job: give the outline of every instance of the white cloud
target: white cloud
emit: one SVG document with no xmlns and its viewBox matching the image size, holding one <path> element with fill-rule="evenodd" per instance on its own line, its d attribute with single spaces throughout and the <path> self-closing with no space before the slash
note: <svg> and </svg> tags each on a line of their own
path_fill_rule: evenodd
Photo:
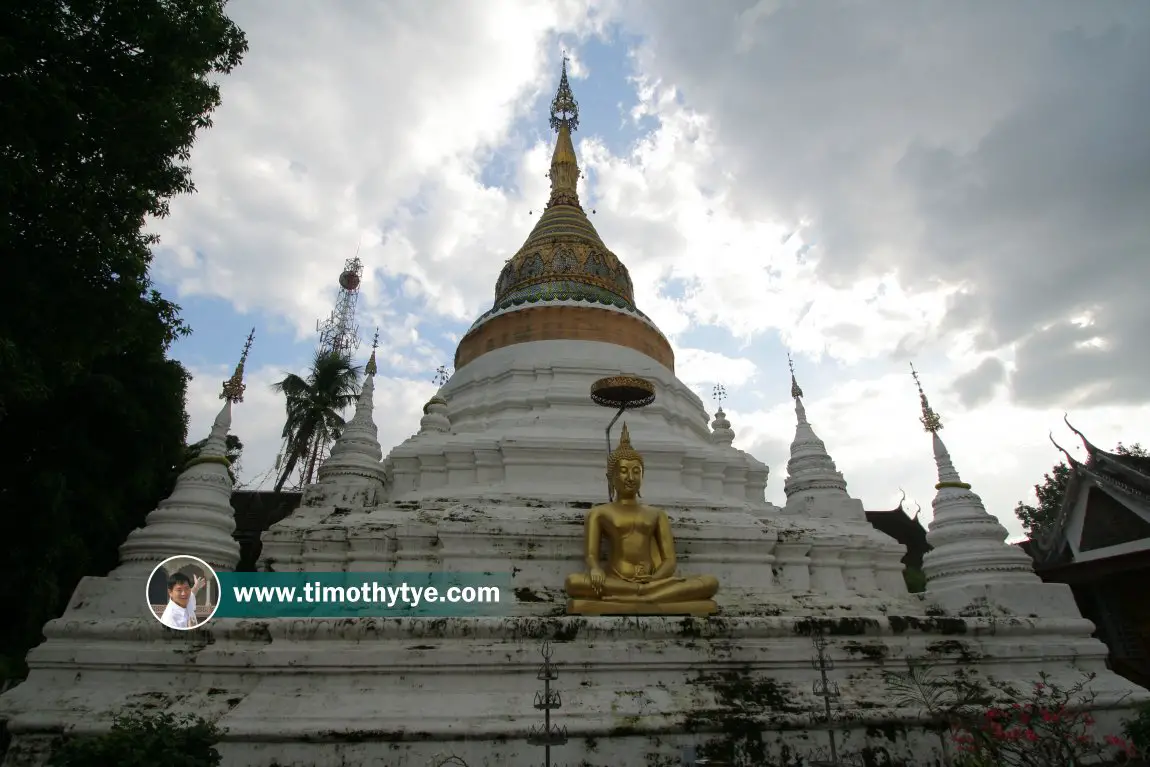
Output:
<svg viewBox="0 0 1150 767">
<path fill-rule="evenodd" d="M 919 132 L 956 153 L 975 148 L 1014 107 L 1016 95 L 1042 79 L 1034 39 L 1024 38 L 1007 56 L 1013 68 L 1002 75 L 987 61 L 962 55 L 964 38 L 986 44 L 1024 34 L 1017 20 L 1000 30 L 989 14 L 946 6 L 952 23 L 932 24 L 924 38 L 896 34 L 856 40 L 837 27 L 803 26 L 798 4 L 763 4 L 733 27 L 728 8 L 687 3 L 692 13 L 654 17 L 618 3 L 590 13 L 579 1 L 313 5 L 251 2 L 229 6 L 253 42 L 245 64 L 225 80 L 222 107 L 192 156 L 198 195 L 176 201 L 171 218 L 155 224 L 164 239 L 157 269 L 184 294 L 215 295 L 294 323 L 300 338 L 312 336 L 315 317 L 327 315 L 334 274 L 357 247 L 368 268 L 360 306 L 362 327 L 380 326 L 389 363 L 403 376 L 440 364 L 442 336 L 423 327 L 428 320 L 469 321 L 489 305 L 498 267 L 522 245 L 546 196 L 549 148 L 543 113 L 523 132 L 511 130 L 529 102 L 554 88 L 559 47 L 569 47 L 575 90 L 604 86 L 577 44 L 602 28 L 606 15 L 627 13 L 634 30 L 650 35 L 636 54 L 634 125 L 655 127 L 619 155 L 593 137 L 615 126 L 584 124 L 576 147 L 588 175 L 580 190 L 603 239 L 631 269 L 639 305 L 676 344 L 680 378 L 703 392 L 717 379 L 732 390 L 727 409 L 740 444 L 771 464 L 770 498 L 779 502 L 795 414 L 782 386 L 752 388 L 782 369 L 776 340 L 808 358 L 811 378 L 825 383 L 807 390 L 808 413 L 856 495 L 870 508 L 895 505 L 902 486 L 928 516 L 935 478 L 929 440 L 917 422 L 917 396 L 899 358 L 918 357 L 959 472 L 1015 532 L 1012 509 L 1058 458 L 1045 435 L 1061 418 L 1061 409 L 1020 409 L 999 385 L 979 407 L 964 407 L 950 386 L 993 353 L 1013 375 L 1055 324 L 1017 344 L 987 344 L 982 294 L 993 282 L 952 254 L 918 258 L 930 199 L 913 199 L 902 174 L 946 171 L 965 179 L 970 169 L 922 146 L 914 168 L 895 167 Z M 278 447 L 283 405 L 267 388 L 281 373 L 266 367 L 251 373 L 247 401 L 236 408 L 235 431 L 246 442 L 245 473 L 270 467 Z M 432 384 L 405 379 L 377 381 L 377 421 L 385 450 L 414 432 Z M 1143 440 L 1150 413 L 1145 403 L 1079 411 L 1075 422 L 1100 445 Z M 774 24 L 781 19 L 856 58 L 819 59 L 801 35 L 796 61 L 810 66 L 785 80 L 769 56 L 759 69 L 738 58 L 781 51 Z M 194 440 L 203 436 L 218 407 L 217 386 L 231 368 L 198 371 L 189 398 Z M 679 339 L 706 324 L 727 330 L 741 343 L 703 350 Z M 936 92 L 927 69 L 901 66 L 901 57 L 968 66 Z M 998 264 L 1009 276 L 1043 274 L 1041 246 L 1024 258 Z M 1070 347 L 1107 334 L 1100 308 L 1095 326 L 1065 335 Z M 894 65 L 916 90 L 912 101 L 886 77 Z M 483 182 L 484 170 L 496 162 L 508 175 L 498 187 Z M 970 234 L 980 231 L 976 218 L 952 223 Z M 1092 244 L 1101 247 L 1107 231 L 1096 226 Z M 770 77 L 770 98 L 753 80 Z"/>
<path fill-rule="evenodd" d="M 731 389 L 747 384 L 756 373 L 756 364 L 751 360 L 744 357 L 731 357 L 712 351 L 678 347 L 675 351 L 675 369 L 677 377 L 686 384 L 694 386 L 720 384 Z"/>
<path fill-rule="evenodd" d="M 507 140 L 509 127 L 540 89 L 553 88 L 554 70 L 546 45 L 559 30 L 577 37 L 595 27 L 585 3 L 572 0 L 527 3 L 497 0 L 486 3 L 343 4 L 336 6 L 253 1 L 228 7 L 249 38 L 251 48 L 242 67 L 223 81 L 223 105 L 215 116 L 215 127 L 198 138 L 192 161 L 198 193 L 175 203 L 171 217 L 152 224 L 163 240 L 157 261 L 158 275 L 181 292 L 225 297 L 242 310 L 261 309 L 292 317 L 301 338 L 314 332 L 313 317 L 325 315 L 338 267 L 359 248 L 365 263 L 401 280 L 406 298 L 424 297 L 443 313 L 460 319 L 474 313 L 500 261 L 514 251 L 528 230 L 527 203 L 479 183 L 478 173 L 494 148 Z M 380 311 L 387 301 L 405 297 L 385 295 L 368 272 L 364 279 L 365 312 Z M 543 182 L 537 160 L 522 188 L 533 204 L 540 199 Z"/>
</svg>

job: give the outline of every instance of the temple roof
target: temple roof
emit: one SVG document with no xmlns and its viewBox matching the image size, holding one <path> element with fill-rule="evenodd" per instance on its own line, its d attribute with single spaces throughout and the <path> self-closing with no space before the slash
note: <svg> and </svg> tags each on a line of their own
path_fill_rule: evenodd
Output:
<svg viewBox="0 0 1150 767">
<path fill-rule="evenodd" d="M 1031 540 L 1031 551 L 1037 562 L 1047 564 L 1056 562 L 1069 545 L 1067 534 L 1071 516 L 1084 483 L 1091 482 L 1121 505 L 1150 508 L 1150 458 L 1114 453 L 1102 450 L 1090 441 L 1064 417 L 1067 426 L 1081 439 L 1088 458 L 1084 464 L 1051 438 L 1055 446 L 1066 457 L 1070 472 L 1064 492 L 1063 503 L 1057 518 L 1051 527 Z"/>
<path fill-rule="evenodd" d="M 1102 475 L 1113 483 L 1135 494 L 1150 495 L 1150 457 L 1127 455 L 1105 451 L 1092 444 L 1085 436 L 1069 422 L 1068 417 L 1064 417 L 1065 424 L 1081 439 L 1088 456 L 1085 466 L 1094 473 Z M 1072 469 L 1078 469 L 1083 466 L 1067 453 Z"/>
<path fill-rule="evenodd" d="M 580 175 L 571 135 L 578 125 L 578 106 L 571 91 L 564 61 L 559 87 L 551 106 L 551 126 L 558 133 L 550 169 L 551 191 L 549 200 L 540 218 L 520 250 L 507 261 L 497 280 L 494 305 L 488 314 L 520 304 L 542 301 L 584 301 L 611 305 L 640 315 L 634 304 L 633 286 L 627 269 L 605 245 L 588 218 L 579 201 L 577 187 Z"/>
</svg>

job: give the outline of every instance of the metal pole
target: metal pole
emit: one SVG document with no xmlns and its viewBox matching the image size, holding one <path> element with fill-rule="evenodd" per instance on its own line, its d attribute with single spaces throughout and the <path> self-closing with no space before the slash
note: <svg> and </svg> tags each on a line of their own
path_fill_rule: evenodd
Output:
<svg viewBox="0 0 1150 767">
<path fill-rule="evenodd" d="M 619 409 L 615 416 L 610 422 L 606 428 L 606 438 L 607 452 L 608 460 L 613 450 L 611 444 L 611 429 L 626 410 L 626 405 L 622 405 Z M 613 491 L 610 475 L 607 476 L 608 494 L 608 501 L 613 500 Z"/>
</svg>

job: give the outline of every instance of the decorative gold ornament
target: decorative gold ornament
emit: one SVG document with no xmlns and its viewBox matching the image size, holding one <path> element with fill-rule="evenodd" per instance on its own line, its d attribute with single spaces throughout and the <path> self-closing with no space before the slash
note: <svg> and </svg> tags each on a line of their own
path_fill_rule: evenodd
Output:
<svg viewBox="0 0 1150 767">
<path fill-rule="evenodd" d="M 718 610 L 713 598 L 720 587 L 717 578 L 708 576 L 678 577 L 675 544 L 668 517 L 662 509 L 644 504 L 639 500 L 644 471 L 643 457 L 631 445 L 628 427 L 624 425 L 619 445 L 607 458 L 613 501 L 591 508 L 584 519 L 585 532 L 584 555 L 586 571 L 569 575 L 565 582 L 568 614 L 617 615 L 708 615 Z M 605 563 L 599 561 L 603 542 L 608 545 Z"/>
<path fill-rule="evenodd" d="M 372 351 L 368 361 L 365 367 L 365 376 L 375 376 L 377 372 L 376 350 L 378 346 L 379 336 L 379 332 L 377 327 L 372 342 Z"/>
<path fill-rule="evenodd" d="M 802 391 L 797 382 L 792 358 L 789 352 L 787 354 L 789 368 L 791 375 L 791 394 L 792 398 L 800 398 L 804 396 Z"/>
<path fill-rule="evenodd" d="M 254 326 L 246 341 L 239 361 L 231 378 L 223 382 L 220 398 L 235 403 L 242 402 L 246 386 L 243 381 L 245 363 L 254 340 Z"/>
<path fill-rule="evenodd" d="M 564 127 L 571 131 L 577 130 L 579 121 L 578 112 L 578 105 L 569 84 L 566 66 L 568 58 L 565 54 L 562 62 L 561 77 L 557 91 L 550 108 L 550 124 L 553 130 L 558 132 Z"/>
<path fill-rule="evenodd" d="M 943 427 L 940 417 L 932 409 L 924 392 L 916 370 L 911 362 L 912 376 L 919 391 L 922 415 L 919 419 L 927 432 L 936 433 L 942 429 Z"/>
</svg>

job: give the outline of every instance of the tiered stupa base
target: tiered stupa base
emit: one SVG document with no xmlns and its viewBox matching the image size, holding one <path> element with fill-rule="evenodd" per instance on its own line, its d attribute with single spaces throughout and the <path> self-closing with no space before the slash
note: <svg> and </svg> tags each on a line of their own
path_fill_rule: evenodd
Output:
<svg viewBox="0 0 1150 767">
<path fill-rule="evenodd" d="M 1056 682 L 1071 685 L 1086 671 L 1098 671 L 1098 706 L 1132 706 L 1131 686 L 1105 671 L 1102 650 L 1082 620 L 929 617 L 919 614 L 680 618 L 557 617 L 244 621 L 221 620 L 194 636 L 177 635 L 152 622 L 63 619 L 48 626 L 49 641 L 32 654 L 33 677 L 4 698 L 12 706 L 26 693 L 36 704 L 8 721 L 14 740 L 5 766 L 34 764 L 55 731 L 99 732 L 122 706 L 196 714 L 215 719 L 227 733 L 219 747 L 225 766 L 266 767 L 426 766 L 452 754 L 470 765 L 538 765 L 542 751 L 525 740 L 542 715 L 533 709 L 542 640 L 552 640 L 563 705 L 554 715 L 571 739 L 553 754 L 560 763 L 591 765 L 676 765 L 684 746 L 731 764 L 763 766 L 787 754 L 808 754 L 826 745 L 811 687 L 814 631 L 829 634 L 830 680 L 839 684 L 836 731 L 840 752 L 886 752 L 895 764 L 933 764 L 937 739 L 916 728 L 917 711 L 894 709 L 882 675 L 912 659 L 1010 680 L 1031 684 L 1043 670 Z"/>
<path fill-rule="evenodd" d="M 563 706 L 553 713 L 571 740 L 552 754 L 557 763 L 576 765 L 678 765 L 683 748 L 733 764 L 763 766 L 787 754 L 811 754 L 827 744 L 813 690 L 814 634 L 823 633 L 841 696 L 834 704 L 839 752 L 886 752 L 896 763 L 925 764 L 936 758 L 937 738 L 916 728 L 918 712 L 895 707 L 883 673 L 905 670 L 908 659 L 1030 685 L 1042 671 L 1067 686 L 1094 670 L 1098 705 L 1125 712 L 1148 694 L 1105 669 L 1106 648 L 1091 636 L 1092 624 L 1075 616 L 979 614 L 973 605 L 964 617 L 948 616 L 919 596 L 883 591 L 877 533 L 865 526 L 819 519 L 806 528 L 788 516 L 757 519 L 735 508 L 671 510 L 685 575 L 709 572 L 721 578 L 720 614 L 708 617 L 567 616 L 563 576 L 580 569 L 583 509 L 476 502 L 435 509 L 400 503 L 355 510 L 305 506 L 265 535 L 265 565 L 280 571 L 483 571 L 512 569 L 515 587 L 504 618 L 463 618 L 218 620 L 188 635 L 165 629 L 148 618 L 127 618 L 137 583 L 111 578 L 85 579 L 64 618 L 46 626 L 48 641 L 30 654 L 31 678 L 1 699 L 14 740 L 5 767 L 39 764 L 54 732 L 101 732 L 124 706 L 195 714 L 215 720 L 226 733 L 219 747 L 226 767 L 416 766 L 439 764 L 452 754 L 470 765 L 539 765 L 543 751 L 525 740 L 543 715 L 533 707 L 542 640 L 552 640 Z"/>
</svg>

